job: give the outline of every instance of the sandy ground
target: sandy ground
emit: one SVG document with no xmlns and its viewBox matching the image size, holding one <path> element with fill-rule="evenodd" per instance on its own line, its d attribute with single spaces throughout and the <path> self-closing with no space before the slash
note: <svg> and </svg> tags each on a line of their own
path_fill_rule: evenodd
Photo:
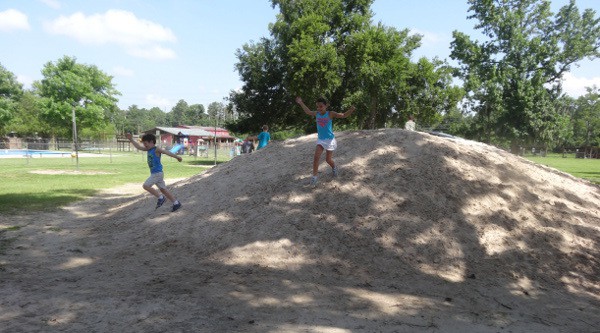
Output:
<svg viewBox="0 0 600 333">
<path fill-rule="evenodd" d="M 589 183 L 480 143 L 394 129 L 337 133 L 338 149 L 334 155 L 342 174 L 334 179 L 324 162 L 317 188 L 308 187 L 315 141 L 314 135 L 272 144 L 252 154 L 240 156 L 205 173 L 173 184 L 170 188 L 183 203 L 183 209 L 171 214 L 169 204 L 155 211 L 155 200 L 141 191 L 140 183 L 106 191 L 103 195 L 49 212 L 0 217 L 0 236 L 4 249 L 0 253 L 0 332 L 502 332 L 600 332 L 600 188 Z"/>
</svg>

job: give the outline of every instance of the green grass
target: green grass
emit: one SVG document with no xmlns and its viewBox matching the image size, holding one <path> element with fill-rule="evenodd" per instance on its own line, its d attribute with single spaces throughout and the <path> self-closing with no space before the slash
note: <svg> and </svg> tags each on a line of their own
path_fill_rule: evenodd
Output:
<svg viewBox="0 0 600 333">
<path fill-rule="evenodd" d="M 575 159 L 573 154 L 563 158 L 561 154 L 551 154 L 545 157 L 533 156 L 526 156 L 526 158 L 539 164 L 545 165 L 554 168 L 572 175 L 576 177 L 586 179 L 593 183 L 600 185 L 600 159 Z"/>
<path fill-rule="evenodd" d="M 105 154 L 100 157 L 80 157 L 78 169 L 74 158 L 0 158 L 0 179 L 3 179 L 3 184 L 0 188 L 0 214 L 13 214 L 23 211 L 41 211 L 53 209 L 97 194 L 100 190 L 129 183 L 142 183 L 149 175 L 145 152 L 118 152 L 111 155 Z M 162 159 L 166 179 L 186 178 L 201 173 L 214 164 L 214 154 L 207 158 L 183 156 L 181 164 L 174 159 L 164 155 Z M 230 158 L 227 154 L 220 154 L 217 160 L 220 164 Z M 72 173 L 79 170 L 81 173 Z M 50 171 L 54 173 L 43 173 Z"/>
</svg>

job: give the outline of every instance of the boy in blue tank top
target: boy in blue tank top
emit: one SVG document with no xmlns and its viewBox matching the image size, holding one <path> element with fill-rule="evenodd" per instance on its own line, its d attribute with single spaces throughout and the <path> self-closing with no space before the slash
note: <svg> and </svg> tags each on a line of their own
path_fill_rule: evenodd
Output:
<svg viewBox="0 0 600 333">
<path fill-rule="evenodd" d="M 268 127 L 267 125 L 263 125 L 262 128 L 263 132 L 260 133 L 257 137 L 258 141 L 259 141 L 258 145 L 257 150 L 261 149 L 267 146 L 267 145 L 271 139 L 270 137 L 270 133 L 268 131 Z"/>
<path fill-rule="evenodd" d="M 333 160 L 333 152 L 337 147 L 335 136 L 333 132 L 332 121 L 333 118 L 346 118 L 352 114 L 355 110 L 355 106 L 351 106 L 345 113 L 339 113 L 331 111 L 327 111 L 328 104 L 327 100 L 323 97 L 318 98 L 316 104 L 317 111 L 312 111 L 305 105 L 300 97 L 296 97 L 296 101 L 301 107 L 305 113 L 312 117 L 316 117 L 318 138 L 313 161 L 313 172 L 311 180 L 311 185 L 316 186 L 318 178 L 318 167 L 320 162 L 320 158 L 324 149 L 326 152 L 326 161 L 332 169 L 333 176 L 338 176 L 338 169 Z"/>
<path fill-rule="evenodd" d="M 182 158 L 171 152 L 162 148 L 156 146 L 156 137 L 152 134 L 146 134 L 141 137 L 142 144 L 139 143 L 133 140 L 132 136 L 129 132 L 126 136 L 131 143 L 138 149 L 143 151 L 147 151 L 147 161 L 151 174 L 149 178 L 144 182 L 143 187 L 144 189 L 153 195 L 158 198 L 156 208 L 161 207 L 168 198 L 172 203 L 173 201 L 172 211 L 176 211 L 181 207 L 181 203 L 175 198 L 167 188 L 164 179 L 163 167 L 161 161 L 161 154 L 165 154 L 174 158 L 181 162 Z M 153 188 L 153 184 L 159 188 L 160 192 Z"/>
</svg>

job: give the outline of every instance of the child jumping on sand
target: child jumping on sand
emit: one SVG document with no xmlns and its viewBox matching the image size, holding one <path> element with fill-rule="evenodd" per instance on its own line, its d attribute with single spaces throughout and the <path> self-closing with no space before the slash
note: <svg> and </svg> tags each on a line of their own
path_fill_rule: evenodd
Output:
<svg viewBox="0 0 600 333">
<path fill-rule="evenodd" d="M 332 126 L 332 118 L 346 118 L 352 114 L 355 110 L 355 106 L 351 106 L 345 113 L 339 113 L 331 111 L 327 111 L 328 103 L 326 99 L 322 97 L 318 98 L 316 102 L 316 107 L 317 111 L 312 111 L 305 105 L 300 97 L 296 97 L 296 101 L 302 108 L 305 113 L 312 117 L 316 117 L 318 138 L 313 161 L 313 172 L 311 180 L 311 185 L 316 186 L 318 178 L 318 168 L 323 150 L 326 150 L 326 162 L 330 165 L 334 177 L 338 175 L 338 169 L 333 160 L 333 152 L 337 146 Z"/>
<path fill-rule="evenodd" d="M 147 161 L 151 174 L 149 178 L 144 182 L 143 187 L 144 189 L 153 195 L 158 198 L 156 209 L 162 206 L 167 198 L 173 203 L 172 210 L 173 212 L 181 208 L 181 204 L 171 193 L 167 188 L 164 180 L 163 167 L 161 161 L 161 154 L 165 154 L 174 158 L 181 162 L 182 158 L 169 151 L 156 146 L 156 137 L 152 134 L 146 134 L 141 137 L 142 144 L 134 141 L 132 136 L 129 132 L 126 136 L 133 145 L 138 149 L 143 151 L 147 151 Z M 159 188 L 160 193 L 152 186 L 155 185 Z"/>
</svg>

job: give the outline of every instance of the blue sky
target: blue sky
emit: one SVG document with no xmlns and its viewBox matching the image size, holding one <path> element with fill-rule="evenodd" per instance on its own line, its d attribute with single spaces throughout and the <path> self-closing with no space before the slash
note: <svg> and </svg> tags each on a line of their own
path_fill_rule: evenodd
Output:
<svg viewBox="0 0 600 333">
<path fill-rule="evenodd" d="M 190 104 L 202 104 L 206 107 L 212 102 L 222 102 L 231 90 L 240 88 L 242 84 L 234 67 L 236 61 L 235 52 L 244 44 L 269 36 L 268 25 L 275 21 L 276 12 L 267 0 L 101 0 L 89 1 L 67 0 L 0 0 L 0 63 L 28 88 L 34 80 L 41 80 L 41 68 L 49 61 L 55 62 L 65 55 L 75 57 L 79 63 L 94 65 L 113 77 L 113 81 L 120 92 L 119 105 L 123 110 L 134 104 L 146 108 L 157 106 L 168 112 L 182 98 Z M 467 0 L 375 0 L 372 9 L 375 13 L 374 21 L 400 29 L 407 28 L 424 36 L 422 47 L 415 52 L 415 57 L 425 56 L 449 59 L 452 30 L 462 31 L 477 39 L 478 33 L 472 29 L 477 21 L 467 20 Z M 570 95 L 577 96 L 585 93 L 584 87 L 594 85 L 600 86 L 600 63 L 586 60 L 565 76 L 564 90 Z M 600 16 L 600 0 L 577 0 L 578 9 L 593 8 Z M 553 12 L 569 0 L 552 0 Z"/>
</svg>

